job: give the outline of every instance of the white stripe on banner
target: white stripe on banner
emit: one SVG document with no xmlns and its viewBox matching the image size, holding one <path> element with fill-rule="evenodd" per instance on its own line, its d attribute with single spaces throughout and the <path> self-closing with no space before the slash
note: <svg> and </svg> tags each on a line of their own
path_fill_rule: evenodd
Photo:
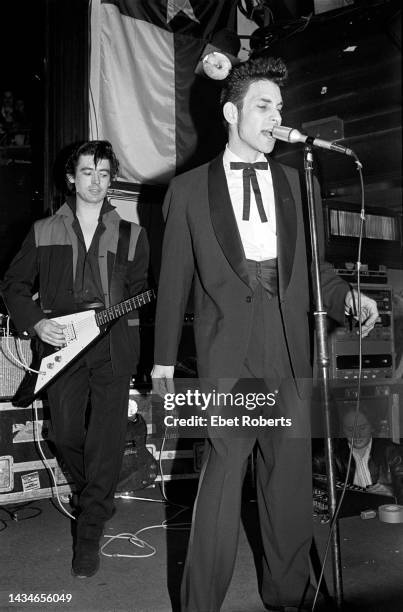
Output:
<svg viewBox="0 0 403 612">
<path fill-rule="evenodd" d="M 174 175 L 176 167 L 175 110 L 175 75 L 173 34 L 147 22 L 121 15 L 117 6 L 102 3 L 100 11 L 100 46 L 98 86 L 96 74 L 90 76 L 94 88 L 95 121 L 92 112 L 91 123 L 92 135 L 97 126 L 98 137 L 111 142 L 120 162 L 119 179 L 137 183 L 166 183 Z M 96 37 L 93 29 L 92 42 L 96 58 Z M 96 70 L 97 61 L 92 61 L 92 71 Z"/>
</svg>

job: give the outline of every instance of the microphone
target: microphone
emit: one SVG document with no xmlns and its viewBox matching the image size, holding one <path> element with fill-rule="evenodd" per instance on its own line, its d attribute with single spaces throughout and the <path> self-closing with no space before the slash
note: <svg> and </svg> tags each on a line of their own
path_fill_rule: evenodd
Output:
<svg viewBox="0 0 403 612">
<path fill-rule="evenodd" d="M 305 134 L 303 134 L 296 129 L 283 126 L 274 125 L 271 131 L 272 137 L 279 140 L 290 143 L 303 143 L 307 142 L 313 146 L 337 152 L 350 156 L 355 157 L 355 154 L 352 149 L 345 147 L 334 142 L 324 140 L 317 138 L 311 137 Z"/>
</svg>

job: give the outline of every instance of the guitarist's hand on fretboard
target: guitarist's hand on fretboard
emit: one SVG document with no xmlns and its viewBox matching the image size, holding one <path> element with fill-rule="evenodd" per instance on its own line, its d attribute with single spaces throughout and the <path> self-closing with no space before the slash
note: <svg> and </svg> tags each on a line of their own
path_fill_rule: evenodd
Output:
<svg viewBox="0 0 403 612">
<path fill-rule="evenodd" d="M 65 326 L 61 325 L 55 321 L 45 318 L 34 325 L 34 329 L 41 340 L 46 343 L 56 347 L 62 347 L 66 344 L 66 340 L 64 335 L 64 331 Z"/>
</svg>

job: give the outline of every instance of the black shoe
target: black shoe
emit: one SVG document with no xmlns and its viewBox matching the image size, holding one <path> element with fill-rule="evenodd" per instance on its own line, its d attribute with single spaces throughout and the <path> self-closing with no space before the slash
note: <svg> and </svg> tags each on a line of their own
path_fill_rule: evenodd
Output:
<svg viewBox="0 0 403 612">
<path fill-rule="evenodd" d="M 88 578 L 93 576 L 97 573 L 100 564 L 99 547 L 99 542 L 90 540 L 88 541 L 78 539 L 72 565 L 72 576 L 79 578 Z"/>
</svg>

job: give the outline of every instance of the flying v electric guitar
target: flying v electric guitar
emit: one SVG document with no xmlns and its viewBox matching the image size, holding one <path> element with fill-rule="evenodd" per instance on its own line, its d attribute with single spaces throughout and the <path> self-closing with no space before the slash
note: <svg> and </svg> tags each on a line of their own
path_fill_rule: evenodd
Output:
<svg viewBox="0 0 403 612">
<path fill-rule="evenodd" d="M 36 394 L 58 374 L 106 329 L 109 323 L 118 318 L 151 302 L 155 297 L 155 291 L 151 289 L 101 311 L 89 310 L 51 319 L 65 327 L 64 332 L 67 344 L 62 348 L 50 347 L 54 352 L 42 359 L 34 392 Z"/>
</svg>

